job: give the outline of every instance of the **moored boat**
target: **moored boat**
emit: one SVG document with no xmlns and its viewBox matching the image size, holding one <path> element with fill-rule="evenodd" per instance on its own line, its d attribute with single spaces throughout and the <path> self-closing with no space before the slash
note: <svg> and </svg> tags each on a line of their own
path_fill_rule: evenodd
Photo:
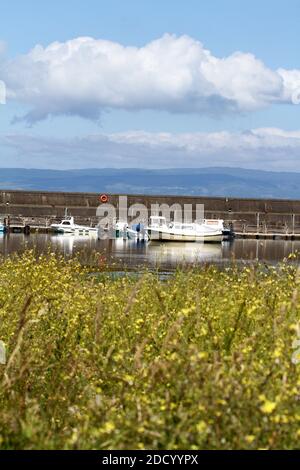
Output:
<svg viewBox="0 0 300 470">
<path fill-rule="evenodd" d="M 151 240 L 172 241 L 195 242 L 199 241 L 206 242 L 221 242 L 223 239 L 223 222 L 221 219 L 205 219 L 200 223 L 186 223 L 172 222 L 168 224 L 165 217 L 153 216 L 150 219 L 150 223 L 147 229 L 147 231 Z M 212 221 L 216 221 L 218 223 L 212 223 Z"/>
<path fill-rule="evenodd" d="M 4 233 L 6 231 L 6 227 L 3 221 L 0 219 L 0 233 Z"/>
<path fill-rule="evenodd" d="M 113 223 L 113 229 L 115 233 L 116 238 L 127 237 L 128 223 L 124 221 L 119 221 L 115 220 Z"/>
<path fill-rule="evenodd" d="M 148 235 L 147 230 L 146 230 L 144 225 L 140 223 L 138 224 L 133 225 L 130 227 L 127 222 L 119 221 L 115 220 L 113 223 L 113 228 L 116 238 L 120 238 L 133 240 L 140 241 L 148 241 Z"/>
<path fill-rule="evenodd" d="M 143 241 L 145 242 L 149 240 L 149 238 L 148 233 L 144 225 L 139 223 L 140 224 L 133 225 L 130 229 L 128 226 L 127 231 L 127 235 L 129 239 L 132 239 L 138 241 Z"/>
<path fill-rule="evenodd" d="M 68 216 L 59 223 L 57 224 L 51 224 L 51 230 L 55 232 L 55 233 L 66 234 L 74 233 L 75 234 L 97 234 L 98 232 L 98 227 L 82 226 L 74 223 L 74 217 L 70 216 Z"/>
</svg>

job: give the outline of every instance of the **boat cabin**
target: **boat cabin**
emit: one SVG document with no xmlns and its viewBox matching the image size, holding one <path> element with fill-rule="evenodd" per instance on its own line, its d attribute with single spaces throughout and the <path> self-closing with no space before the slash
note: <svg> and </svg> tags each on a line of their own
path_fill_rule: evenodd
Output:
<svg viewBox="0 0 300 470">
<path fill-rule="evenodd" d="M 150 227 L 156 228 L 165 227 L 167 226 L 166 218 L 161 216 L 151 216 L 150 219 Z"/>
<path fill-rule="evenodd" d="M 67 226 L 75 225 L 74 224 L 74 218 L 72 217 L 68 217 L 68 218 L 61 221 L 60 225 Z"/>
</svg>

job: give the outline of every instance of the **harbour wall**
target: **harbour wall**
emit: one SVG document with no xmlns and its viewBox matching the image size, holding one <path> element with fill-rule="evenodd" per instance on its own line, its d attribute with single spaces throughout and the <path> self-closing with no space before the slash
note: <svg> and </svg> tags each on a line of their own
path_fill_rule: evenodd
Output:
<svg viewBox="0 0 300 470">
<path fill-rule="evenodd" d="M 127 195 L 128 207 L 134 204 L 143 204 L 150 210 L 153 204 L 181 205 L 190 204 L 193 208 L 193 216 L 195 216 L 196 204 L 204 204 L 205 218 L 220 218 L 231 224 L 234 230 L 239 233 L 273 233 L 300 233 L 300 200 L 260 199 L 251 199 L 216 197 L 176 196 L 132 195 Z M 69 215 L 73 215 L 79 224 L 93 224 L 97 222 L 96 212 L 97 208 L 101 203 L 99 199 L 100 193 L 61 192 L 0 190 L 0 218 L 9 217 L 11 221 L 22 219 L 24 224 L 32 226 L 47 226 L 63 217 L 67 207 Z M 118 208 L 119 194 L 109 194 L 109 202 Z"/>
</svg>

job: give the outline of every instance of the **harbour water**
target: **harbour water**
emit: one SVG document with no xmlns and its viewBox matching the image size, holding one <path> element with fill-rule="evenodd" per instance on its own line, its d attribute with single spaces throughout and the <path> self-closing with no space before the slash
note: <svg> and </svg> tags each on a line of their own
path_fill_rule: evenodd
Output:
<svg viewBox="0 0 300 470">
<path fill-rule="evenodd" d="M 171 242 L 165 243 L 153 242 L 145 243 L 120 239 L 114 240 L 98 240 L 96 236 L 53 235 L 49 234 L 32 234 L 28 236 L 21 234 L 12 234 L 6 235 L 0 234 L 0 254 L 7 256 L 13 253 L 21 253 L 28 249 L 34 248 L 37 253 L 43 253 L 50 249 L 60 253 L 67 257 L 71 257 L 79 254 L 87 259 L 95 252 L 99 253 L 102 262 L 112 266 L 125 266 L 130 269 L 136 269 L 145 266 L 171 270 L 180 265 L 199 265 L 207 263 L 225 264 L 233 260 L 247 263 L 257 261 L 262 261 L 270 263 L 275 263 L 282 260 L 291 253 L 300 252 L 300 241 L 272 240 L 250 240 L 236 239 L 231 242 L 225 242 L 213 244 L 207 243 L 175 243 Z"/>
</svg>

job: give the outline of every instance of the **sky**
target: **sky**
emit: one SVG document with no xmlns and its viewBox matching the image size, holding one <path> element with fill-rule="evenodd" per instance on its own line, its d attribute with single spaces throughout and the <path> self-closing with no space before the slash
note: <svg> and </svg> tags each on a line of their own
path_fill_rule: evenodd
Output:
<svg viewBox="0 0 300 470">
<path fill-rule="evenodd" d="M 125 167 L 152 168 L 227 166 L 280 171 L 300 171 L 300 28 L 300 0 L 253 0 L 249 1 L 225 0 L 85 0 L 1 0 L 0 13 L 0 167 L 49 168 L 78 168 Z"/>
</svg>

